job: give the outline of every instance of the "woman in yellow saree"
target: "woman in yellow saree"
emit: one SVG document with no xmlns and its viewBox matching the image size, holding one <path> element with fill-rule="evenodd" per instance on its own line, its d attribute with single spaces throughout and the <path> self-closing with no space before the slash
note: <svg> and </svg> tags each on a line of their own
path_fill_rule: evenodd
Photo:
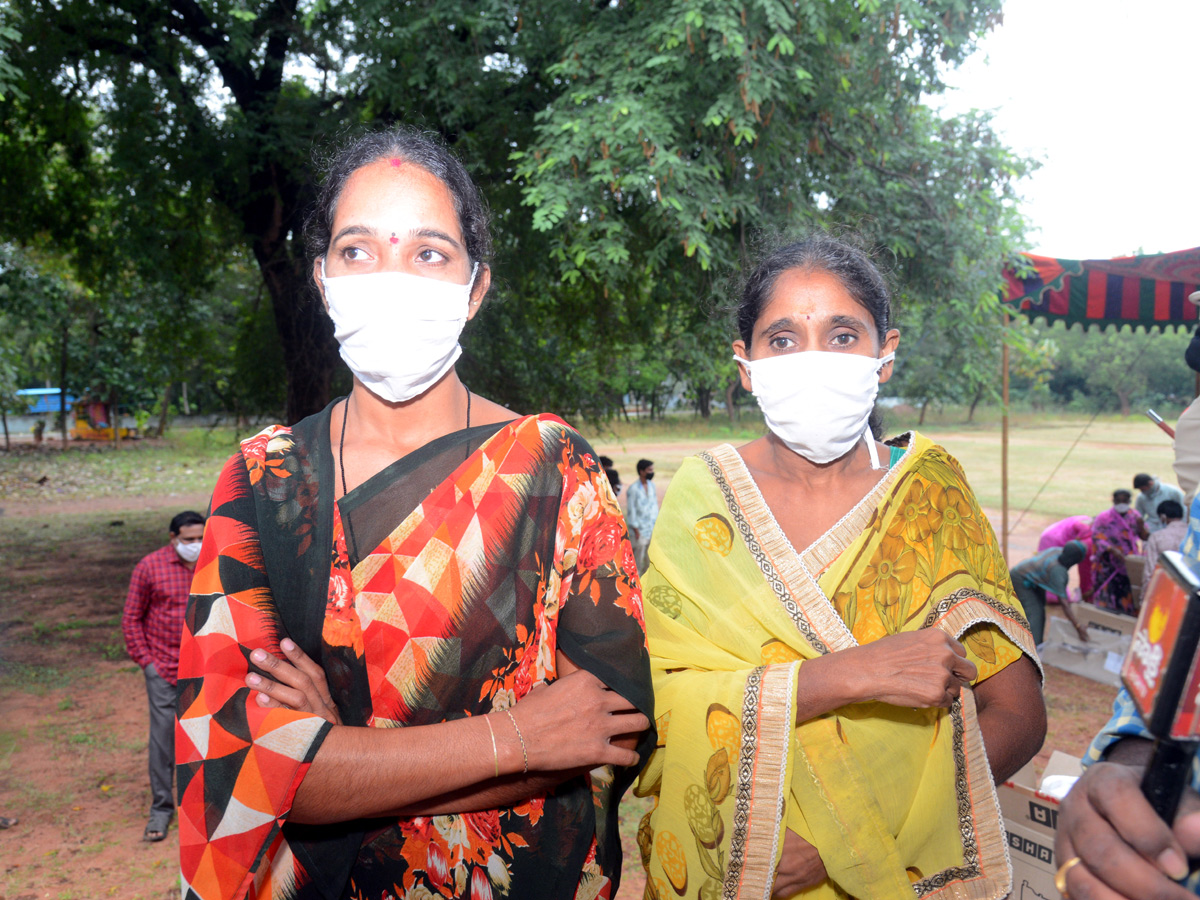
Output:
<svg viewBox="0 0 1200 900">
<path fill-rule="evenodd" d="M 864 255 L 835 241 L 816 239 L 776 250 L 750 278 L 739 314 L 738 354 L 745 386 L 758 397 L 771 433 L 737 450 L 726 444 L 684 461 L 662 504 L 643 584 L 658 726 L 658 743 L 637 789 L 658 799 L 638 830 L 650 897 L 751 898 L 1003 898 L 1011 891 L 1011 873 L 993 779 L 1006 778 L 1038 751 L 1046 725 L 1035 650 L 996 541 L 955 460 L 920 434 L 877 446 L 867 423 L 879 383 L 888 379 L 899 333 L 890 327 L 885 283 Z"/>
</svg>

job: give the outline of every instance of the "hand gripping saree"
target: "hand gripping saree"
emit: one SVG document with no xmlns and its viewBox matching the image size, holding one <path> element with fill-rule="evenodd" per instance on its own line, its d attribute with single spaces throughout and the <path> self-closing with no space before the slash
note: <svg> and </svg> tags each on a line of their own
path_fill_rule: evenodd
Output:
<svg viewBox="0 0 1200 900">
<path fill-rule="evenodd" d="M 528 417 L 450 434 L 402 458 L 334 504 L 328 409 L 290 429 L 274 426 L 244 443 L 219 478 L 194 579 L 182 647 L 177 748 L 182 888 L 185 898 L 436 898 L 590 898 L 615 893 L 621 867 L 615 806 L 636 773 L 603 767 L 510 808 L 321 826 L 291 824 L 287 818 L 296 791 L 331 726 L 309 713 L 259 707 L 244 684 L 253 647 L 275 652 L 286 634 L 323 668 L 344 725 L 385 728 L 430 724 L 509 708 L 539 683 L 555 679 L 558 649 L 652 717 L 652 698 L 637 573 L 624 525 L 606 477 L 581 436 L 553 416 Z M 654 743 L 649 733 L 640 748 L 644 761 Z"/>
<path fill-rule="evenodd" d="M 907 448 L 878 485 L 825 535 L 799 554 L 788 542 L 736 450 L 726 444 L 685 461 L 663 500 L 643 584 L 657 711 L 658 744 L 636 790 L 658 800 L 640 825 L 638 840 L 652 898 L 686 897 L 765 900 L 771 895 L 786 826 L 816 847 L 830 877 L 798 897 L 876 900 L 928 897 L 992 900 L 1006 896 L 1012 883 L 1006 840 L 970 689 L 949 710 L 899 708 L 876 702 L 853 704 L 796 725 L 796 674 L 806 661 L 903 631 L 938 627 L 963 641 L 983 680 L 1026 653 L 1036 661 L 1035 650 L 994 537 L 955 460 L 920 435 L 911 435 Z"/>
</svg>

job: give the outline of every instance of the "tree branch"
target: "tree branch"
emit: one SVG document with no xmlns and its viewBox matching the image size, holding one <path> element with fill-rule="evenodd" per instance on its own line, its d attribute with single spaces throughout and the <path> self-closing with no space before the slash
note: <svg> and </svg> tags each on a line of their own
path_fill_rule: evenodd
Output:
<svg viewBox="0 0 1200 900">
<path fill-rule="evenodd" d="M 222 80 L 232 93 L 238 105 L 246 110 L 255 100 L 255 79 L 248 59 L 233 60 L 229 46 L 220 39 L 220 31 L 195 0 L 170 0 L 170 9 L 177 17 L 177 24 L 182 25 L 177 31 L 181 36 L 191 40 L 203 48 L 221 76 Z"/>
</svg>

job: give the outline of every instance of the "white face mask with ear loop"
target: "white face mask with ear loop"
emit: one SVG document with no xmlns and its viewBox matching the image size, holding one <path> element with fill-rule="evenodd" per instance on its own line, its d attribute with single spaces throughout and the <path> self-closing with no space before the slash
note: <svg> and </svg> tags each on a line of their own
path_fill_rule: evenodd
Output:
<svg viewBox="0 0 1200 900">
<path fill-rule="evenodd" d="M 177 541 L 175 545 L 175 549 L 179 557 L 184 561 L 188 563 L 195 563 L 200 555 L 202 547 L 202 542 L 198 541 L 188 542 Z"/>
<path fill-rule="evenodd" d="M 865 436 L 872 469 L 882 468 L 869 426 L 869 420 L 879 388 L 879 373 L 883 366 L 896 358 L 894 352 L 880 358 L 848 353 L 822 351 L 802 351 L 750 361 L 734 356 L 750 373 L 752 389 L 771 431 L 794 452 L 817 464 L 832 462 L 847 453 Z"/>
<path fill-rule="evenodd" d="M 389 402 L 403 402 L 423 394 L 448 372 L 462 353 L 458 340 L 467 320 L 471 294 L 479 263 L 474 264 L 469 282 L 461 284 L 399 272 L 384 272 L 326 278 L 321 258 L 321 281 L 341 356 L 354 375 L 374 394 Z"/>
</svg>

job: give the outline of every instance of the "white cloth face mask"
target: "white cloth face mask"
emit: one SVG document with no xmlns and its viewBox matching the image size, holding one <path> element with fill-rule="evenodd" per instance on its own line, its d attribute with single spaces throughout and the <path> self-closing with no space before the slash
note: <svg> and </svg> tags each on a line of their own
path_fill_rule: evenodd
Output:
<svg viewBox="0 0 1200 900">
<path fill-rule="evenodd" d="M 201 553 L 202 543 L 198 541 L 185 543 L 181 542 L 175 543 L 175 549 L 179 557 L 184 561 L 188 563 L 195 563 Z"/>
<path fill-rule="evenodd" d="M 895 353 L 878 358 L 849 353 L 821 351 L 802 351 L 750 361 L 734 356 L 750 373 L 753 392 L 763 412 L 767 426 L 790 449 L 814 463 L 823 464 L 842 458 L 865 435 L 872 468 L 880 468 L 875 442 L 870 435 L 868 422 L 879 387 L 878 373 L 884 365 L 895 358 Z"/>
<path fill-rule="evenodd" d="M 399 272 L 384 272 L 326 278 L 321 260 L 321 281 L 343 360 L 360 382 L 380 398 L 392 402 L 404 402 L 424 393 L 447 373 L 462 353 L 458 340 L 468 317 L 470 295 L 478 268 L 475 263 L 468 284 L 460 284 Z"/>
</svg>

